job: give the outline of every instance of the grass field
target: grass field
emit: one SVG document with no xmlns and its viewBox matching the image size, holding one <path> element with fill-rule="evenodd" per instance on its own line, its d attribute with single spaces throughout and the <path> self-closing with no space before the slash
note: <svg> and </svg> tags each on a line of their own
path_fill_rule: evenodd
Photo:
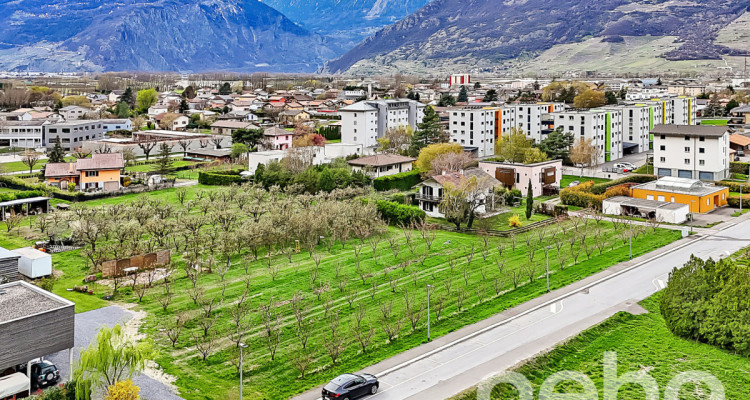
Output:
<svg viewBox="0 0 750 400">
<path fill-rule="evenodd" d="M 701 125 L 714 126 L 725 126 L 729 123 L 727 119 L 715 119 L 713 120 L 701 120 L 699 121 Z"/>
<path fill-rule="evenodd" d="M 587 177 L 580 177 L 576 175 L 563 175 L 561 180 L 560 187 L 564 189 L 573 181 L 578 181 L 582 183 L 589 181 L 593 181 L 595 183 L 602 183 L 611 181 L 605 178 Z"/>
<path fill-rule="evenodd" d="M 155 171 L 159 168 L 157 163 L 153 163 L 149 164 L 138 165 L 126 167 L 126 171 L 141 172 L 150 172 Z M 172 164 L 171 168 L 179 168 L 194 165 L 200 164 L 193 161 L 175 160 Z"/>
<path fill-rule="evenodd" d="M 233 257 L 234 264 L 223 278 L 216 272 L 199 274 L 195 290 L 182 267 L 180 251 L 173 254 L 177 267 L 171 303 L 165 312 L 157 300 L 164 298 L 162 286 L 148 290 L 140 303 L 129 288 L 121 289 L 116 300 L 137 303 L 147 314 L 142 329 L 159 352 L 156 360 L 168 374 L 175 376 L 182 396 L 188 400 L 222 399 L 235 398 L 238 391 L 235 346 L 230 342 L 231 309 L 248 284 L 251 312 L 247 320 L 250 328 L 244 338 L 250 347 L 245 352 L 245 393 L 248 399 L 282 399 L 321 384 L 340 373 L 360 369 L 423 343 L 425 339 L 425 319 L 426 283 L 435 285 L 431 301 L 433 337 L 438 337 L 546 293 L 543 272 L 546 243 L 572 243 L 561 248 L 563 256 L 575 250 L 577 260 L 568 257 L 562 270 L 554 246 L 549 252 L 552 290 L 559 288 L 628 259 L 628 247 L 609 223 L 584 220 L 587 225 L 577 228 L 588 235 L 581 243 L 573 232 L 572 221 L 510 238 L 487 238 L 487 243 L 479 236 L 437 231 L 430 249 L 418 231 L 390 228 L 385 237 L 373 247 L 371 241 L 351 240 L 344 244 L 337 242 L 330 251 L 323 245 L 317 247 L 319 268 L 310 253 L 290 254 L 291 260 L 276 252 L 251 262 L 246 251 L 242 259 Z M 77 302 L 76 312 L 86 311 L 111 304 L 103 299 L 112 289 L 93 284 L 94 296 L 67 291 L 90 273 L 81 250 L 53 255 L 55 268 L 64 272 L 53 292 Z M 296 326 L 293 304 L 303 304 L 310 334 L 308 347 L 312 364 L 303 380 L 294 367 L 293 358 L 302 353 Z M 679 231 L 649 230 L 633 241 L 634 257 L 680 239 Z M 161 191 L 103 199 L 82 203 L 86 207 L 127 203 L 140 196 L 162 200 L 180 210 L 174 188 Z M 205 306 L 210 303 L 214 306 L 209 318 L 215 318 L 213 327 L 217 339 L 204 362 L 196 345 L 202 342 Z M 334 315 L 339 315 L 338 330 L 348 345 L 334 365 L 325 348 Z M 275 359 L 271 361 L 264 321 L 275 321 L 279 321 L 281 339 Z M 164 333 L 176 316 L 183 313 L 190 317 L 174 349 Z M 19 234 L 3 235 L 8 247 L 15 248 L 33 242 L 33 232 L 23 227 Z M 372 342 L 364 353 L 355 338 L 356 332 L 365 332 L 373 328 Z M 226 190 L 218 187 L 188 187 L 188 202 L 200 190 Z M 389 342 L 384 327 L 399 328 L 399 332 Z M 363 313 L 364 329 L 355 329 L 359 309 Z M 264 318 L 263 306 L 270 304 L 273 311 L 271 320 Z M 196 303 L 192 298 L 199 290 L 203 300 Z M 392 312 L 388 318 L 383 315 L 389 308 Z M 407 300 L 412 311 L 407 313 Z"/>
<path fill-rule="evenodd" d="M 681 372 L 694 371 L 708 371 L 722 382 L 726 391 L 726 399 L 738 400 L 750 398 L 750 360 L 709 345 L 683 339 L 674 335 L 667 329 L 659 311 L 659 293 L 641 303 L 650 313 L 638 316 L 625 313 L 619 313 L 602 324 L 584 332 L 548 353 L 528 362 L 515 370 L 531 380 L 536 394 L 544 380 L 555 372 L 568 370 L 583 373 L 593 380 L 601 394 L 603 375 L 603 356 L 605 352 L 617 352 L 618 375 L 633 372 L 647 373 L 657 381 L 662 392 L 669 381 Z M 639 400 L 645 398 L 643 390 L 632 385 L 625 385 L 619 392 L 618 399 Z M 690 385 L 681 391 L 680 400 L 707 399 L 707 393 Z M 451 400 L 476 400 L 476 390 L 469 390 Z M 504 399 L 514 398 L 509 391 L 504 391 L 499 398 Z M 572 389 L 571 385 L 565 385 L 567 391 Z"/>
<path fill-rule="evenodd" d="M 15 162 L 0 163 L 0 172 L 19 172 L 23 171 L 28 172 L 30 168 L 21 161 L 13 161 Z M 40 170 L 48 161 L 47 159 L 43 159 L 38 161 L 36 165 L 34 165 L 33 170 Z M 66 157 L 66 161 L 70 162 L 74 162 L 76 159 L 73 157 Z"/>
</svg>

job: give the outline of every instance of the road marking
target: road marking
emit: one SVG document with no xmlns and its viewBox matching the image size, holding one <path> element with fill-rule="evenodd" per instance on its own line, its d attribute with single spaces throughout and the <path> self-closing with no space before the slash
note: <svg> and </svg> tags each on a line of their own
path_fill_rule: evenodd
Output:
<svg viewBox="0 0 750 400">
<path fill-rule="evenodd" d="M 562 301 L 558 301 L 560 302 L 553 303 L 550 307 L 550 310 L 552 314 L 557 314 L 563 311 L 564 306 Z"/>
</svg>

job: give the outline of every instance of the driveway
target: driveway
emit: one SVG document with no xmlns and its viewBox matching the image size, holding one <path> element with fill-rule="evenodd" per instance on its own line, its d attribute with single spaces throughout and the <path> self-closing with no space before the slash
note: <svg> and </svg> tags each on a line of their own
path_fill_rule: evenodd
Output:
<svg viewBox="0 0 750 400">
<path fill-rule="evenodd" d="M 77 359 L 81 348 L 86 348 L 95 337 L 101 326 L 114 327 L 117 323 L 124 324 L 133 317 L 133 313 L 119 306 L 111 306 L 75 315 L 75 347 L 73 351 L 74 364 Z M 133 378 L 134 383 L 140 387 L 141 398 L 147 400 L 184 400 L 175 394 L 170 387 L 143 374 L 139 374 Z M 67 380 L 70 374 L 68 351 L 62 351 L 45 358 L 51 361 L 59 368 L 63 381 Z"/>
<path fill-rule="evenodd" d="M 623 162 L 628 162 L 640 167 L 646 163 L 649 152 L 643 152 L 639 153 L 627 155 L 620 159 L 608 162 L 589 168 L 583 168 L 583 176 L 588 177 L 595 177 L 611 179 L 617 179 L 625 176 L 628 174 L 620 174 L 608 172 L 603 172 L 603 169 L 608 168 L 613 168 L 615 164 Z M 579 176 L 581 173 L 581 169 L 576 167 L 567 166 L 563 166 L 562 170 L 563 174 Z"/>
</svg>

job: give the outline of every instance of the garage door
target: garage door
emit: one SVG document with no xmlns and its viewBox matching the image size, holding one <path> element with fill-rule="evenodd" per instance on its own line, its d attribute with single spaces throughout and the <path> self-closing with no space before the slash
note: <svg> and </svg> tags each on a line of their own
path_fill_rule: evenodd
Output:
<svg viewBox="0 0 750 400">
<path fill-rule="evenodd" d="M 678 177 L 692 179 L 693 177 L 692 171 L 686 170 L 678 170 Z"/>
<path fill-rule="evenodd" d="M 671 169 L 659 168 L 657 172 L 658 174 L 658 176 L 671 176 L 672 174 L 672 173 Z"/>
</svg>

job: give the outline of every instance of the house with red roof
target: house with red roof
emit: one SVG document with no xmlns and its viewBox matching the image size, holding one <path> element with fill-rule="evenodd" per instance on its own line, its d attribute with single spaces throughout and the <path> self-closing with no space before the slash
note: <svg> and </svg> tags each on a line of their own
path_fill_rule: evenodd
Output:
<svg viewBox="0 0 750 400">
<path fill-rule="evenodd" d="M 105 154 L 95 154 L 90 158 L 79 159 L 73 163 L 47 163 L 45 169 L 45 177 L 48 184 L 63 189 L 67 189 L 70 183 L 75 184 L 77 189 L 87 191 L 115 191 L 121 188 L 120 180 L 121 172 L 124 167 L 124 160 L 121 153 L 109 153 Z"/>
</svg>

